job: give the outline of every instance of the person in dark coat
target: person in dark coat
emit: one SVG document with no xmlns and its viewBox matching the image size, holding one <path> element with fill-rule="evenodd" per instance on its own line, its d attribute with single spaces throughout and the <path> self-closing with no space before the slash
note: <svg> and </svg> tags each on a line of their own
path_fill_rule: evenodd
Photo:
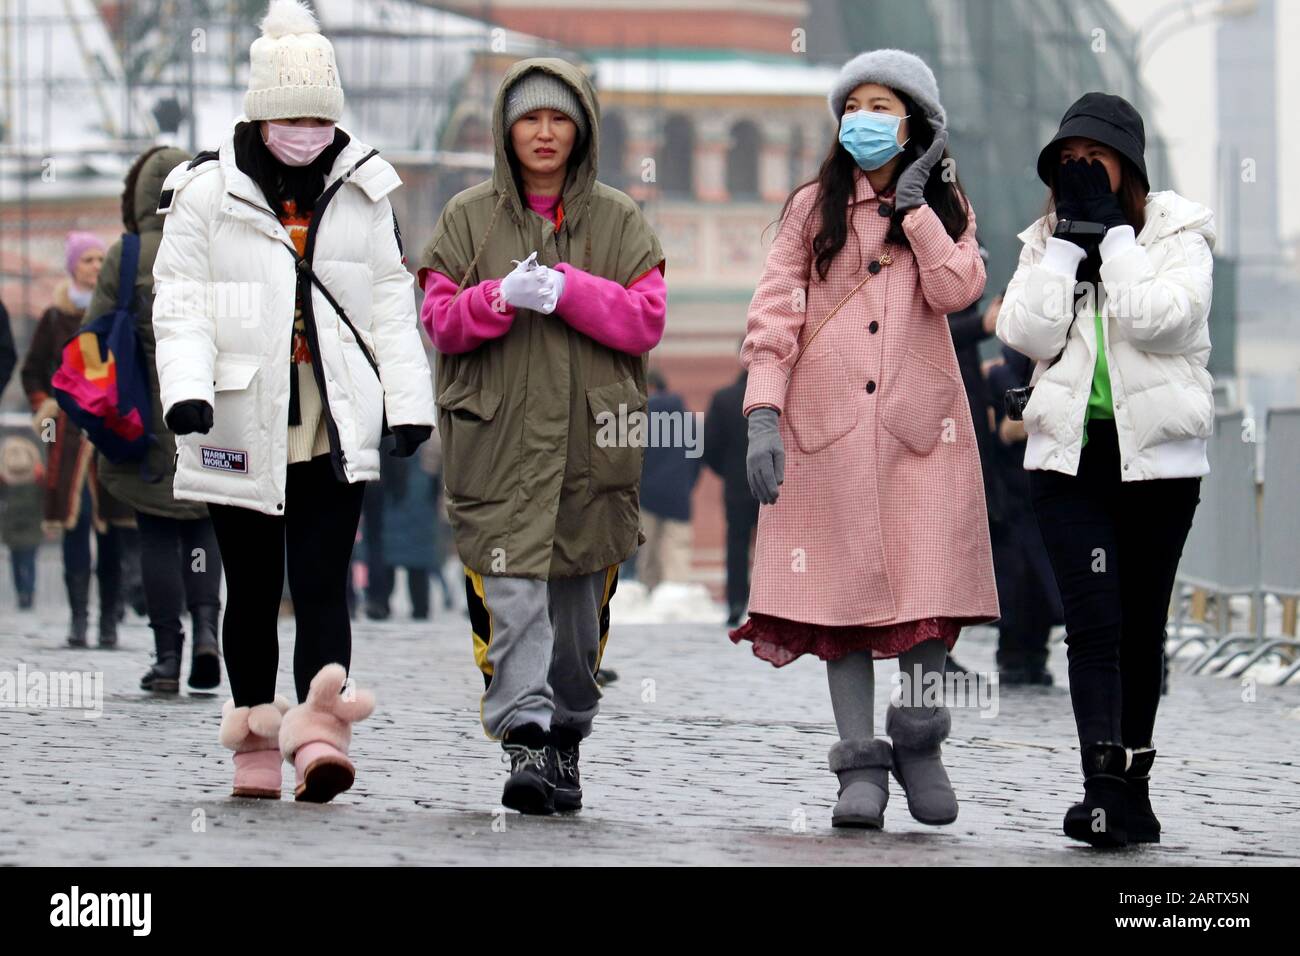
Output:
<svg viewBox="0 0 1300 956">
<path fill-rule="evenodd" d="M 133 163 L 125 177 L 121 205 L 124 230 L 139 235 L 140 245 L 133 304 L 136 333 L 147 374 L 151 401 L 150 428 L 151 442 L 143 470 L 139 462 L 112 463 L 99 453 L 94 462 L 101 482 L 113 497 L 134 510 L 140 532 L 122 537 L 123 587 L 129 589 L 137 578 L 154 638 L 155 662 L 141 679 L 141 689 L 161 693 L 178 693 L 184 640 L 183 615 L 188 609 L 191 620 L 191 662 L 188 684 L 194 690 L 211 690 L 220 684 L 220 652 L 218 638 L 222 560 L 206 504 L 175 499 L 173 492 L 177 440 L 164 421 L 155 357 L 156 345 L 152 322 L 154 298 L 153 266 L 163 234 L 163 216 L 156 212 L 164 180 L 173 168 L 192 159 L 183 150 L 159 146 L 143 152 Z M 110 246 L 85 318 L 90 321 L 114 310 L 119 293 L 122 242 Z"/>
<path fill-rule="evenodd" d="M 759 506 L 749 487 L 746 472 L 747 422 L 742 409 L 749 371 L 742 369 L 737 379 L 714 394 L 705 418 L 703 459 L 705 464 L 722 479 L 726 534 L 726 597 L 729 628 L 737 626 L 748 605 L 751 542 L 757 523 Z"/>
<path fill-rule="evenodd" d="M 997 658 L 1000 685 L 1051 685 L 1054 681 L 1046 666 L 1049 654 L 1048 642 L 1051 628 L 1063 620 L 1061 597 L 1031 502 L 1027 476 L 1023 466 L 1026 438 L 1023 423 L 1006 418 L 1003 400 L 1006 389 L 1028 385 L 1034 361 L 1004 345 L 1001 360 L 988 369 L 988 401 L 996 413 L 997 428 L 992 441 L 993 467 L 1004 491 L 998 520 L 991 522 L 991 540 L 1001 612 Z"/>
<path fill-rule="evenodd" d="M 655 434 L 675 437 L 672 446 L 646 447 L 642 471 L 640 500 L 642 521 L 646 541 L 638 553 L 637 572 L 640 579 L 650 591 L 662 581 L 683 582 L 689 580 L 692 545 L 691 496 L 699 474 L 698 448 L 691 450 L 690 441 L 699 442 L 703 436 L 693 434 L 694 419 L 679 395 L 670 391 L 662 375 L 652 369 L 647 378 L 650 390 L 646 411 L 648 416 L 647 441 Z M 656 421 L 675 423 L 670 426 L 656 425 Z"/>
<path fill-rule="evenodd" d="M 40 453 L 35 443 L 25 435 L 13 434 L 0 443 L 0 539 L 9 549 L 13 581 L 19 610 L 27 610 L 33 607 L 36 581 L 36 556 L 43 537 L 41 522 L 42 483 L 44 472 Z"/>
<path fill-rule="evenodd" d="M 397 568 L 405 569 L 413 620 L 427 620 L 430 612 L 430 574 L 436 569 L 439 559 L 437 510 L 440 491 L 440 477 L 429 469 L 427 456 L 401 458 L 381 453 L 381 481 L 368 484 L 366 520 L 363 533 L 368 569 L 366 612 L 371 619 L 386 620 L 391 613 L 389 604 Z M 384 452 L 392 439 L 385 439 Z"/>
<path fill-rule="evenodd" d="M 949 327 L 972 418 L 984 482 L 986 505 L 991 520 L 996 520 L 1001 498 L 992 459 L 992 430 L 988 414 L 988 389 L 983 372 L 979 348 L 980 343 L 994 334 L 1000 299 L 998 295 L 983 309 L 979 300 L 962 311 L 948 315 Z M 981 244 L 980 255 L 987 262 L 987 252 Z"/>
<path fill-rule="evenodd" d="M 11 327 L 9 314 L 3 303 L 0 301 L 0 396 L 2 396 L 11 378 L 17 363 L 17 354 Z"/>
<path fill-rule="evenodd" d="M 55 289 L 54 301 L 39 319 L 20 371 L 22 385 L 34 415 L 33 425 L 40 439 L 49 445 L 43 513 L 48 526 L 62 531 L 65 582 L 71 613 L 71 624 L 66 643 L 74 647 L 87 646 L 88 611 L 92 558 L 91 537 L 96 542 L 94 566 L 99 592 L 99 647 L 116 647 L 121 575 L 119 528 L 135 526 L 134 510 L 113 497 L 100 481 L 93 447 L 57 404 L 51 382 L 61 363 L 63 345 L 81 328 L 104 258 L 104 244 L 95 234 L 72 231 L 65 241 L 65 264 L 69 277 Z"/>
</svg>

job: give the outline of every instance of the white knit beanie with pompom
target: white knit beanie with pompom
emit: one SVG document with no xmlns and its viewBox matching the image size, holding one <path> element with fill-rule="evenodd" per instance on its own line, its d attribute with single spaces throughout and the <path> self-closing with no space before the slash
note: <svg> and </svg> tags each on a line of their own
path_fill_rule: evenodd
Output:
<svg viewBox="0 0 1300 956">
<path fill-rule="evenodd" d="M 251 44 L 249 87 L 244 99 L 244 113 L 248 120 L 270 120 L 306 117 L 314 117 L 337 122 L 342 114 L 344 99 L 332 44 L 321 33 L 315 16 L 307 5 L 299 0 L 271 0 L 261 26 L 262 35 Z"/>
</svg>

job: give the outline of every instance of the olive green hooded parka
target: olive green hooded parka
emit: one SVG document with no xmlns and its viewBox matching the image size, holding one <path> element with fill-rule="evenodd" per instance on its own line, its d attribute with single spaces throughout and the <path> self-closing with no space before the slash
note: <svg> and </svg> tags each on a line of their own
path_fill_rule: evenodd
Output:
<svg viewBox="0 0 1300 956">
<path fill-rule="evenodd" d="M 437 400 L 449 516 L 462 562 L 477 573 L 548 579 L 587 574 L 627 559 L 644 539 L 639 530 L 639 484 L 644 449 L 623 441 L 609 448 L 596 441 L 606 412 L 617 418 L 646 410 L 646 356 L 624 354 L 572 329 L 561 317 L 520 308 L 509 332 L 465 354 L 437 356 Z M 665 261 L 662 249 L 635 200 L 596 180 L 599 138 L 599 109 L 592 84 L 576 66 L 557 58 L 533 58 L 514 63 L 501 82 L 493 107 L 495 158 L 493 177 L 454 196 L 443 211 L 421 261 L 422 270 L 435 270 L 466 287 L 507 274 L 535 249 L 542 265 L 564 262 L 626 286 Z M 575 146 L 562 192 L 562 217 L 558 228 L 526 207 L 512 172 L 504 113 L 505 93 L 527 70 L 550 72 L 573 88 L 586 111 L 588 132 Z"/>
</svg>

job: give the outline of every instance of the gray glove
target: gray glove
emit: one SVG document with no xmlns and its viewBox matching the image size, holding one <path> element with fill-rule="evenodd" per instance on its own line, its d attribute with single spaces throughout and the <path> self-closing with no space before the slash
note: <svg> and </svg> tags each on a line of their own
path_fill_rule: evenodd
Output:
<svg viewBox="0 0 1300 956">
<path fill-rule="evenodd" d="M 900 176 L 895 190 L 895 207 L 900 213 L 926 204 L 924 189 L 934 167 L 941 157 L 948 141 L 948 134 L 945 128 L 936 128 L 932 145 L 906 168 Z"/>
<path fill-rule="evenodd" d="M 762 504 L 773 504 L 777 499 L 779 492 L 778 486 L 783 482 L 785 453 L 778 425 L 779 412 L 769 407 L 758 407 L 748 415 L 748 447 L 746 463 L 747 477 L 752 494 Z"/>
</svg>

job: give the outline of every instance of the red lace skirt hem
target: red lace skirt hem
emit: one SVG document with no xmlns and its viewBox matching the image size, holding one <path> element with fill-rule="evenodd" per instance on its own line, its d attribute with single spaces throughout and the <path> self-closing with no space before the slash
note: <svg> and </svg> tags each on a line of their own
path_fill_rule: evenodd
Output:
<svg viewBox="0 0 1300 956">
<path fill-rule="evenodd" d="M 805 654 L 812 654 L 822 660 L 836 660 L 856 651 L 871 650 L 874 659 L 892 658 L 927 640 L 942 639 L 950 651 L 955 644 L 961 628 L 960 622 L 951 618 L 936 617 L 880 626 L 855 625 L 833 626 L 810 624 L 754 612 L 742 626 L 728 632 L 733 643 L 750 640 L 754 655 L 781 668 Z"/>
</svg>

